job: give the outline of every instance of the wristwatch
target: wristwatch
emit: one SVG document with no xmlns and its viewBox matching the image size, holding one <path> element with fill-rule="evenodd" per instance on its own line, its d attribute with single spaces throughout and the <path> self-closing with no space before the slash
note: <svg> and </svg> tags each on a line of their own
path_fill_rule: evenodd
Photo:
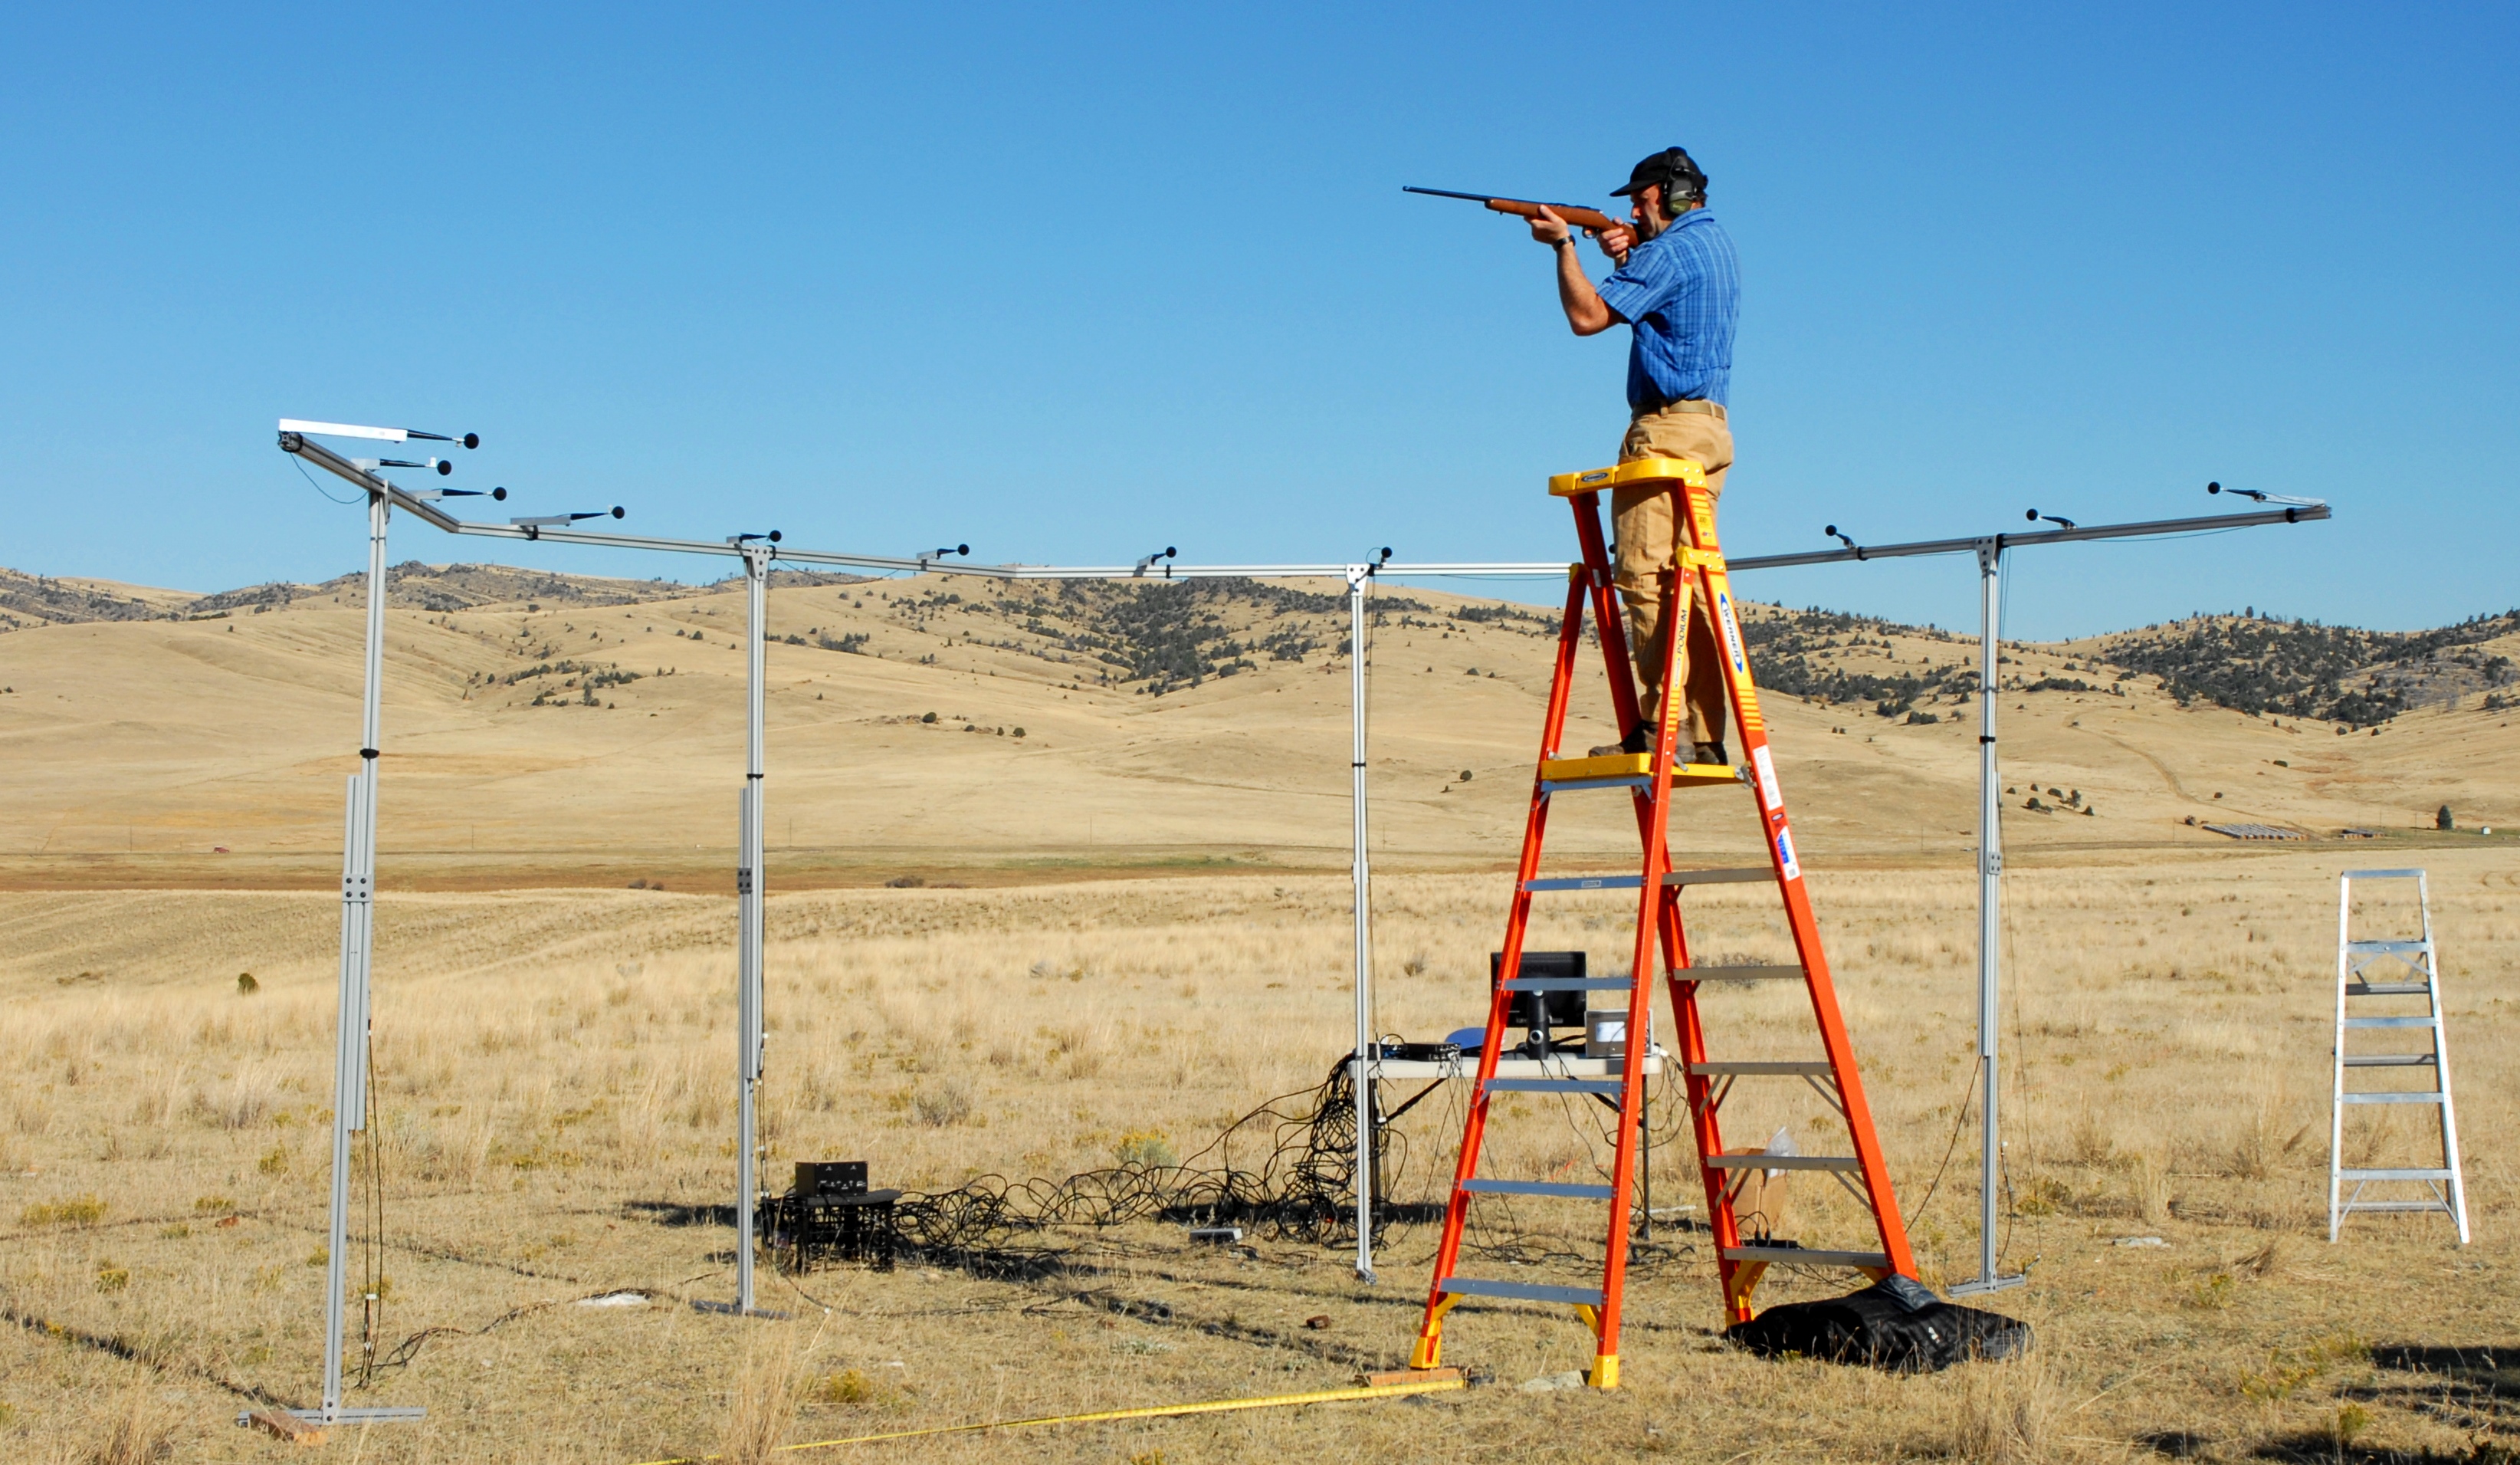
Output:
<svg viewBox="0 0 2520 1465">
<path fill-rule="evenodd" d="M 1552 249 L 1574 247 L 1575 241 L 1571 234 L 1553 243 Z"/>
</svg>

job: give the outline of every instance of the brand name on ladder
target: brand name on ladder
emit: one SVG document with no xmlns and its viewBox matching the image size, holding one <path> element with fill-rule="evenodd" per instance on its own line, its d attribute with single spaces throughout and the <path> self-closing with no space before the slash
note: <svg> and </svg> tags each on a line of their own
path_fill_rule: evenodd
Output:
<svg viewBox="0 0 2520 1465">
<path fill-rule="evenodd" d="M 1746 673 L 1747 669 L 1742 642 L 1728 592 L 1719 592 L 1715 598 L 1720 621 L 1723 627 L 1728 655 L 1736 673 Z"/>
</svg>

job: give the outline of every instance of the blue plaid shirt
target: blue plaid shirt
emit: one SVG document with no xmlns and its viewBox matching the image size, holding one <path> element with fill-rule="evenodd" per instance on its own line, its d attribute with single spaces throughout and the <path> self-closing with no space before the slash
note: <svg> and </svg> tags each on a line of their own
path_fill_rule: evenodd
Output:
<svg viewBox="0 0 2520 1465">
<path fill-rule="evenodd" d="M 1685 213 L 1660 234 L 1632 250 L 1623 265 L 1597 287 L 1603 301 L 1634 328 L 1626 389 L 1631 409 L 1642 410 L 1675 400 L 1703 399 L 1727 405 L 1739 296 L 1737 256 L 1732 239 L 1703 207 Z"/>
</svg>

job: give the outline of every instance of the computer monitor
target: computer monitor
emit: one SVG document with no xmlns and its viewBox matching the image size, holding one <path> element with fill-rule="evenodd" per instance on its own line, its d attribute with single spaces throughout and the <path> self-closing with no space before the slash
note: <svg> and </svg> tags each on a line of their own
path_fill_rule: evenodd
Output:
<svg viewBox="0 0 2520 1465">
<path fill-rule="evenodd" d="M 1582 1028 L 1586 1025 L 1587 994 L 1580 990 L 1556 991 L 1518 991 L 1511 994 L 1508 1026 L 1533 1030 L 1556 1028 Z M 1586 952 L 1576 951 L 1526 951 L 1521 954 L 1517 976 L 1524 979 L 1580 979 L 1586 976 Z M 1502 953 L 1491 952 L 1491 982 L 1498 982 L 1502 964 Z"/>
</svg>

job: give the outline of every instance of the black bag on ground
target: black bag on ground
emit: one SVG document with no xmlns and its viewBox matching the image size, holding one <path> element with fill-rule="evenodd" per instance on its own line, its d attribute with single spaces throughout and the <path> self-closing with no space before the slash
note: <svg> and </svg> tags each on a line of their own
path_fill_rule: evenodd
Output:
<svg viewBox="0 0 2520 1465">
<path fill-rule="evenodd" d="M 2030 1348 L 2033 1330 L 2025 1323 L 1988 1311 L 1946 1304 L 1914 1280 L 1895 1274 L 1872 1286 L 1839 1299 L 1778 1305 L 1726 1330 L 1726 1339 L 1763 1357 L 1798 1354 L 1826 1361 L 1866 1364 L 1898 1373 L 1931 1372 L 1970 1359 L 1998 1360 L 2014 1356 Z"/>
</svg>

